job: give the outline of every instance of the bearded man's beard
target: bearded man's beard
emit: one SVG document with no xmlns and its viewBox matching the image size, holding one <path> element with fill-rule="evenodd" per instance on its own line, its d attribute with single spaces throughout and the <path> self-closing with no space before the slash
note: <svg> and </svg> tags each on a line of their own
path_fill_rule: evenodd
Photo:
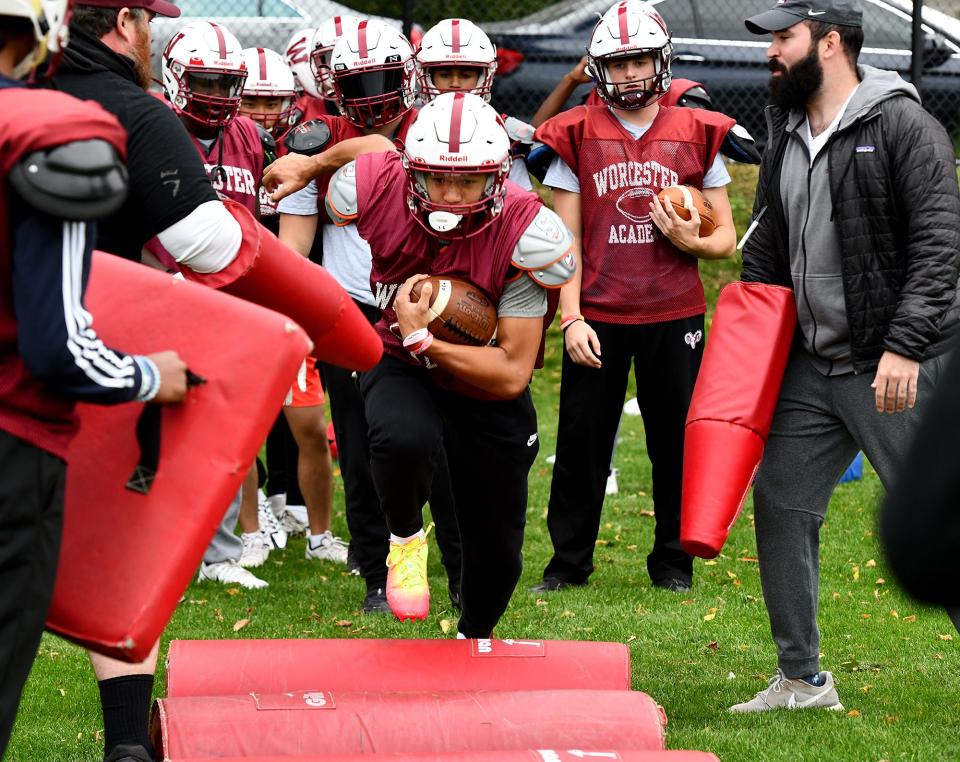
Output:
<svg viewBox="0 0 960 762">
<path fill-rule="evenodd" d="M 803 109 L 820 89 L 823 83 L 823 70 L 818 58 L 818 51 L 813 44 L 809 53 L 802 59 L 788 69 L 776 60 L 770 60 L 769 67 L 772 71 L 780 71 L 780 77 L 772 77 L 769 84 L 770 92 L 770 100 L 773 105 L 786 109 Z"/>
</svg>

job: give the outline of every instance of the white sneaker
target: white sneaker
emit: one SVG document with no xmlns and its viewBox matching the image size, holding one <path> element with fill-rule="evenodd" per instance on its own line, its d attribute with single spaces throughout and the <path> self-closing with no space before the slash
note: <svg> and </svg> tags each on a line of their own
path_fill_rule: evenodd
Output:
<svg viewBox="0 0 960 762">
<path fill-rule="evenodd" d="M 288 536 L 280 521 L 274 513 L 266 496 L 258 489 L 258 521 L 261 533 L 268 546 L 280 549 L 286 548 Z"/>
<path fill-rule="evenodd" d="M 286 507 L 279 518 L 282 529 L 286 532 L 288 536 L 296 536 L 308 533 L 309 525 L 305 518 L 301 519 L 290 507 Z"/>
<path fill-rule="evenodd" d="M 619 469 L 615 468 L 611 468 L 608 474 L 605 490 L 605 495 L 613 495 L 618 494 L 618 482 L 617 480 Z"/>
<path fill-rule="evenodd" d="M 237 561 L 233 559 L 208 564 L 201 563 L 198 576 L 198 582 L 202 582 L 207 580 L 219 582 L 226 584 L 237 584 L 247 589 L 260 589 L 268 587 L 267 581 L 260 579 L 246 569 L 239 565 Z"/>
<path fill-rule="evenodd" d="M 315 541 L 308 537 L 305 552 L 305 559 L 325 560 L 346 565 L 349 545 L 341 539 L 334 536 L 328 529 L 320 537 L 319 543 L 314 544 Z"/>
<path fill-rule="evenodd" d="M 241 567 L 248 568 L 253 568 L 261 566 L 268 558 L 270 550 L 268 543 L 261 532 L 245 533 L 241 534 L 242 547 L 241 556 L 238 562 Z"/>
<path fill-rule="evenodd" d="M 822 708 L 833 711 L 842 711 L 843 707 L 839 700 L 832 672 L 821 672 L 822 685 L 815 686 L 801 679 L 786 678 L 782 671 L 778 668 L 775 675 L 770 679 L 766 689 L 757 693 L 752 700 L 729 707 L 731 713 L 754 713 L 783 708 L 791 709 Z"/>
</svg>

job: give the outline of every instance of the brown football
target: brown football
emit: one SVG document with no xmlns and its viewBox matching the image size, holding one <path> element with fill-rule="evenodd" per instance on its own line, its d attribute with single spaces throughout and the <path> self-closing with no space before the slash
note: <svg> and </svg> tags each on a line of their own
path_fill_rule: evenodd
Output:
<svg viewBox="0 0 960 762">
<path fill-rule="evenodd" d="M 498 321 L 496 307 L 483 291 L 470 282 L 449 276 L 432 276 L 415 284 L 411 292 L 411 300 L 419 301 L 422 285 L 429 282 L 433 289 L 430 300 L 431 320 L 428 327 L 437 339 L 452 343 L 482 346 L 489 344 L 495 336 Z"/>
<path fill-rule="evenodd" d="M 691 185 L 673 185 L 663 189 L 657 194 L 662 204 L 671 203 L 678 216 L 685 220 L 689 220 L 691 216 L 689 206 L 695 206 L 700 216 L 701 222 L 699 233 L 699 237 L 709 237 L 716 228 L 716 222 L 712 205 L 703 196 L 700 190 Z"/>
</svg>

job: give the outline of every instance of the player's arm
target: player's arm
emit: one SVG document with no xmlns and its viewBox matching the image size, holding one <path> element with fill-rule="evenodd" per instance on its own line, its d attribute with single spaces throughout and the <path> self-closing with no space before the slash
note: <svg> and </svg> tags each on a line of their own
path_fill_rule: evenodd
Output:
<svg viewBox="0 0 960 762">
<path fill-rule="evenodd" d="M 592 82 L 591 78 L 586 74 L 587 57 L 583 56 L 571 71 L 564 75 L 554 89 L 547 97 L 538 109 L 532 120 L 532 126 L 538 127 L 550 118 L 561 112 L 566 102 L 579 85 Z"/>
<path fill-rule="evenodd" d="M 338 142 L 327 150 L 313 156 L 307 156 L 291 153 L 281 157 L 267 168 L 263 180 L 263 184 L 270 194 L 274 203 L 303 188 L 311 181 L 333 172 L 363 154 L 395 150 L 395 146 L 390 139 L 377 133 Z"/>
<path fill-rule="evenodd" d="M 736 235 L 731 208 L 725 187 L 715 187 L 702 190 L 703 198 L 712 205 L 717 226 L 711 235 L 700 238 L 699 231 L 701 219 L 695 207 L 691 211 L 691 220 L 683 220 L 669 203 L 665 207 L 655 195 L 651 203 L 651 218 L 663 234 L 678 248 L 700 259 L 724 259 L 733 255 L 736 244 Z"/>
<path fill-rule="evenodd" d="M 527 318 L 503 317 L 497 322 L 497 346 L 477 347 L 454 344 L 436 339 L 425 354 L 430 360 L 457 377 L 501 399 L 513 399 L 523 393 L 531 378 L 543 330 L 542 316 Z M 395 304 L 401 334 L 405 336 L 420 328 L 425 328 L 429 322 L 429 303 L 432 290 L 430 284 L 423 285 L 419 302 L 410 302 L 411 291 L 415 283 L 429 276 L 422 274 L 408 279 L 398 291 Z"/>
<path fill-rule="evenodd" d="M 530 380 L 544 331 L 543 320 L 547 307 L 546 288 L 559 288 L 573 277 L 575 267 L 572 252 L 573 236 L 555 213 L 546 207 L 541 207 L 518 241 L 512 256 L 512 264 L 522 274 L 504 288 L 498 308 L 497 346 L 471 347 L 435 340 L 425 354 L 429 359 L 456 376 L 501 398 L 514 398 L 523 392 Z M 410 303 L 410 288 L 423 277 L 416 276 L 407 281 L 398 293 L 395 304 L 402 336 L 428 325 L 429 292 L 416 303 Z M 431 291 L 426 284 L 422 291 Z"/>
<path fill-rule="evenodd" d="M 148 356 L 128 355 L 106 346 L 96 333 L 91 315 L 85 307 L 83 296 L 89 274 L 95 227 L 89 222 L 62 220 L 11 195 L 12 284 L 13 308 L 17 324 L 18 352 L 32 374 L 71 397 L 99 404 L 112 404 L 135 400 L 178 401 L 186 392 L 185 366 L 175 352 L 162 352 Z"/>
<path fill-rule="evenodd" d="M 305 257 L 308 257 L 313 245 L 318 226 L 317 187 L 316 183 L 312 181 L 302 189 L 284 198 L 278 205 L 280 216 L 279 239 Z"/>
<path fill-rule="evenodd" d="M 582 279 L 582 211 L 580 194 L 554 187 L 554 209 L 573 236 L 572 254 L 575 262 L 575 273 L 569 282 L 561 288 L 559 304 L 561 319 L 578 318 L 564 327 L 564 345 L 572 360 L 578 364 L 596 368 L 600 367 L 601 346 L 595 330 L 580 316 L 580 295 Z"/>
</svg>

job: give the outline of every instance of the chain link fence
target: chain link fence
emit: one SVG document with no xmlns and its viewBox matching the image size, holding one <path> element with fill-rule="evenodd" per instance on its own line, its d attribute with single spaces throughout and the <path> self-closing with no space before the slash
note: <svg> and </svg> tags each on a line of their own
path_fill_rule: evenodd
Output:
<svg viewBox="0 0 960 762">
<path fill-rule="evenodd" d="M 613 0 L 490 0 L 481 4 L 471 0 L 348 0 L 349 6 L 332 0 L 179 0 L 184 15 L 178 20 L 154 20 L 154 53 L 158 53 L 177 27 L 194 18 L 216 19 L 238 36 L 243 46 L 264 46 L 282 53 L 293 33 L 339 14 L 378 17 L 416 33 L 444 18 L 459 16 L 478 22 L 498 46 L 501 63 L 493 93 L 494 105 L 503 113 L 528 121 L 565 73 L 576 68 L 597 18 Z M 671 29 L 674 43 L 673 77 L 694 80 L 705 85 L 717 109 L 734 117 L 759 139 L 764 138 L 763 112 L 769 76 L 765 56 L 767 38 L 749 34 L 742 20 L 773 5 L 769 0 L 653 0 Z M 908 80 L 915 55 L 922 64 L 919 84 L 925 105 L 946 127 L 960 147 L 960 0 L 939 0 L 924 6 L 922 32 L 917 50 L 913 49 L 912 0 L 862 0 L 865 41 L 860 63 L 897 71 Z M 589 84 L 578 87 L 566 105 L 578 104 L 589 91 Z"/>
</svg>

